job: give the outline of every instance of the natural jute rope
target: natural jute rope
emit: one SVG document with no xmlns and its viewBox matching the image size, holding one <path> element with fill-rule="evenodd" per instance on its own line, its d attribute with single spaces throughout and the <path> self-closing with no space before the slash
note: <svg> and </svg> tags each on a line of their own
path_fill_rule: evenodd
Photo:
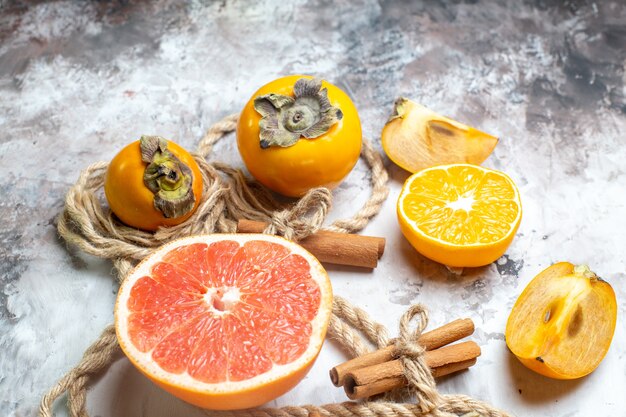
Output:
<svg viewBox="0 0 626 417">
<path fill-rule="evenodd" d="M 111 259 L 115 265 L 120 283 L 135 264 L 157 247 L 174 238 L 198 234 L 235 231 L 237 220 L 243 218 L 270 223 L 265 233 L 277 233 L 296 241 L 320 229 L 331 204 L 332 193 L 324 188 L 313 189 L 294 204 L 280 201 L 256 182 L 245 177 L 241 171 L 219 162 L 207 162 L 206 158 L 217 140 L 236 129 L 237 115 L 231 115 L 212 126 L 201 140 L 195 158 L 202 172 L 204 184 L 203 196 L 195 213 L 184 224 L 149 233 L 122 225 L 102 204 L 102 190 L 107 163 L 95 163 L 82 172 L 77 182 L 69 191 L 66 197 L 64 210 L 58 220 L 58 231 L 67 242 L 94 256 Z M 405 368 L 409 387 L 406 391 L 417 399 L 416 403 L 398 403 L 387 400 L 360 403 L 350 402 L 324 405 L 257 409 L 227 412 L 206 412 L 210 415 L 224 417 L 307 417 L 314 411 L 325 417 L 400 417 L 421 416 L 428 417 L 473 416 L 504 417 L 508 414 L 465 396 L 439 394 L 432 376 L 423 359 L 423 349 L 415 342 L 427 323 L 426 311 L 419 305 L 412 306 L 401 319 L 399 337 L 389 341 L 385 327 L 371 320 L 365 312 L 339 297 L 335 297 L 328 335 L 353 356 L 368 352 L 364 338 L 379 349 L 393 342 Z M 98 340 L 87 349 L 81 361 L 50 389 L 41 401 L 39 416 L 52 417 L 52 408 L 56 399 L 66 393 L 70 417 L 87 417 L 86 404 L 87 387 L 91 379 L 105 370 L 121 353 L 115 334 L 114 325 L 109 325 Z M 350 219 L 336 221 L 326 229 L 346 233 L 359 231 L 378 213 L 388 194 L 387 183 L 388 177 L 379 155 L 365 139 L 361 155 L 371 170 L 372 193 L 365 205 Z M 413 319 L 419 323 L 412 332 L 410 323 Z"/>
</svg>

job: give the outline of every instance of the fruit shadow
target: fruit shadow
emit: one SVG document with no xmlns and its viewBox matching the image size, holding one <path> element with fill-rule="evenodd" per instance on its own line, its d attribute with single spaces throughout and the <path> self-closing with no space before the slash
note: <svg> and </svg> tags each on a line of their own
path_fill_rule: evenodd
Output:
<svg viewBox="0 0 626 417">
<path fill-rule="evenodd" d="M 401 187 L 405 182 L 412 174 L 411 172 L 405 170 L 389 160 L 385 154 L 384 161 L 385 167 L 387 168 L 390 181 L 397 182 Z"/>
<path fill-rule="evenodd" d="M 65 261 L 70 265 L 73 270 L 80 271 L 88 270 L 93 271 L 96 276 L 116 280 L 116 273 L 111 264 L 110 260 L 97 257 L 83 252 L 76 246 L 68 243 L 57 231 L 55 222 L 53 231 L 51 238 L 51 242 L 63 251 L 64 251 L 67 258 L 63 260 Z"/>
<path fill-rule="evenodd" d="M 404 236 L 400 230 L 398 229 L 394 238 L 398 243 L 398 247 L 400 255 L 415 272 L 415 276 L 424 279 L 435 282 L 462 284 L 470 284 L 483 278 L 487 275 L 490 265 L 481 267 L 463 268 L 456 270 L 449 268 L 442 264 L 429 259 L 417 252 Z"/>
<path fill-rule="evenodd" d="M 328 272 L 342 272 L 352 274 L 356 274 L 373 275 L 375 268 L 369 268 L 354 266 L 343 265 L 328 263 L 323 263 L 324 269 Z M 332 275 L 330 275 L 331 279 L 332 281 Z"/>
<path fill-rule="evenodd" d="M 551 403 L 566 395 L 570 392 L 576 390 L 582 383 L 584 378 L 572 380 L 558 380 L 546 377 L 535 372 L 527 368 L 508 350 L 507 357 L 509 372 L 519 393 L 522 400 L 531 404 L 539 405 L 547 403 Z"/>
<path fill-rule="evenodd" d="M 116 415 L 124 416 L 145 415 L 156 417 L 176 415 L 183 415 L 187 417 L 198 417 L 207 416 L 206 411 L 192 405 L 163 390 L 138 371 L 122 354 L 121 362 L 117 364 L 118 368 L 115 377 L 115 385 L 112 386 L 109 394 L 113 403 L 111 410 L 116 412 Z"/>
</svg>

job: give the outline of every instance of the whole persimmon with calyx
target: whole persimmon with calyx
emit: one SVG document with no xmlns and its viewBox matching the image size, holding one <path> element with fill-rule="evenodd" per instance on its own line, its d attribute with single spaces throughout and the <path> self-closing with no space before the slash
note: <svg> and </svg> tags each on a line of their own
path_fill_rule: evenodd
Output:
<svg viewBox="0 0 626 417">
<path fill-rule="evenodd" d="M 203 188 L 202 175 L 197 163 L 189 152 L 175 143 L 158 136 L 144 136 L 138 141 L 132 142 L 121 150 L 111 161 L 106 172 L 104 188 L 106 198 L 113 213 L 126 225 L 148 231 L 154 231 L 161 226 L 172 226 L 182 223 L 190 217 L 199 205 Z"/>
<path fill-rule="evenodd" d="M 302 75 L 293 75 L 279 78 L 261 87 L 246 104 L 239 118 L 237 129 L 237 145 L 243 161 L 252 175 L 266 187 L 285 196 L 300 197 L 312 188 L 319 187 L 334 188 L 348 175 L 355 165 L 360 155 L 362 140 L 361 126 L 357 110 L 349 96 L 338 87 L 324 80 Z"/>
<path fill-rule="evenodd" d="M 573 379 L 583 377 L 596 369 L 608 351 L 616 327 L 617 306 L 615 294 L 609 283 L 603 280 L 584 265 L 576 266 L 567 262 L 560 262 L 549 267 L 534 278 L 524 290 L 516 302 L 510 314 L 506 328 L 506 343 L 513 354 L 527 367 L 543 375 L 558 379 Z"/>
</svg>

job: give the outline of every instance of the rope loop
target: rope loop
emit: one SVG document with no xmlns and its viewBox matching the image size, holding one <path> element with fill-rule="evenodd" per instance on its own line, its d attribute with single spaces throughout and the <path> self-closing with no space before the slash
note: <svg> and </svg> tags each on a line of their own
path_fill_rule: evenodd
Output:
<svg viewBox="0 0 626 417">
<path fill-rule="evenodd" d="M 420 304 L 415 304 L 408 308 L 406 312 L 403 315 L 399 323 L 399 337 L 403 340 L 416 342 L 424 330 L 428 325 L 428 316 L 426 308 Z M 414 331 L 411 331 L 410 327 L 411 321 L 418 321 Z"/>
<path fill-rule="evenodd" d="M 331 206 L 332 198 L 331 192 L 328 188 L 319 187 L 310 190 L 291 207 L 274 213 L 269 224 L 263 232 L 267 234 L 279 234 L 289 240 L 298 241 L 318 231 L 322 226 L 328 212 Z"/>
<path fill-rule="evenodd" d="M 353 331 L 355 335 L 352 339 L 362 339 L 356 332 L 361 334 L 378 349 L 388 345 L 389 341 L 387 329 L 385 326 L 371 319 L 367 312 L 360 308 L 351 304 L 342 297 L 334 295 L 333 304 L 333 315 L 342 321 L 342 323 Z M 367 353 L 368 349 L 364 348 L 356 356 Z"/>
<path fill-rule="evenodd" d="M 436 384 L 424 357 L 425 349 L 418 343 L 418 339 L 428 324 L 428 316 L 425 308 L 421 304 L 417 304 L 410 307 L 403 315 L 399 324 L 399 336 L 394 343 L 395 349 L 395 354 L 402 362 L 405 376 L 409 384 L 409 391 L 415 394 L 420 408 L 424 413 L 431 412 L 437 408 L 442 400 L 436 388 Z M 418 322 L 412 331 L 411 329 L 411 322 Z"/>
</svg>

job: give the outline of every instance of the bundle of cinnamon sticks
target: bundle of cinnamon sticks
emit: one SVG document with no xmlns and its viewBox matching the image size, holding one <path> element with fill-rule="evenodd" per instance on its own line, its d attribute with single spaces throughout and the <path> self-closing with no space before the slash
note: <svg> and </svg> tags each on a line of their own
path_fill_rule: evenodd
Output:
<svg viewBox="0 0 626 417">
<path fill-rule="evenodd" d="M 333 384 L 338 387 L 343 386 L 348 397 L 353 400 L 366 398 L 408 385 L 401 360 L 395 357 L 395 346 L 389 346 L 377 351 L 363 355 L 336 366 L 330 370 L 330 377 Z M 417 342 L 426 350 L 424 358 L 434 377 L 439 377 L 466 369 L 475 364 L 477 358 L 480 354 L 480 348 L 475 342 L 469 341 L 448 345 L 470 335 L 474 332 L 474 323 L 470 318 L 456 320 L 443 326 L 423 334 L 419 337 Z"/>
</svg>

